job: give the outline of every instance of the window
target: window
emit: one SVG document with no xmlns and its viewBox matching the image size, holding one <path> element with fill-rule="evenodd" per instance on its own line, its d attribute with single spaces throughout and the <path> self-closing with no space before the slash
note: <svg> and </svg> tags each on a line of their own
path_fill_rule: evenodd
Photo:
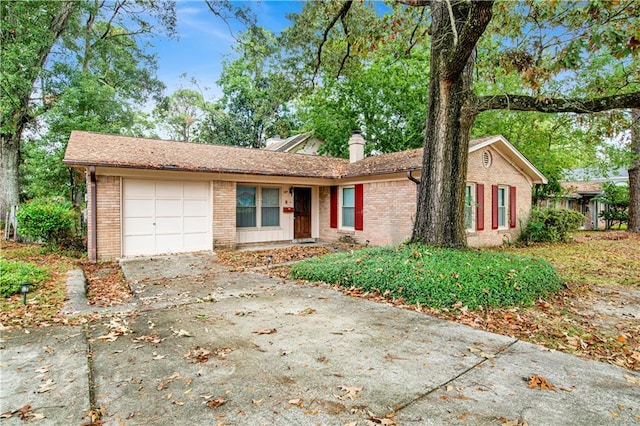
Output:
<svg viewBox="0 0 640 426">
<path fill-rule="evenodd" d="M 236 227 L 256 227 L 256 187 L 242 186 L 238 186 L 236 200 L 237 204 L 236 213 Z"/>
<path fill-rule="evenodd" d="M 239 228 L 246 228 L 257 227 L 259 222 L 261 227 L 265 227 L 279 226 L 280 212 L 280 188 L 262 188 L 254 186 L 238 186 L 236 193 L 236 226 Z"/>
<path fill-rule="evenodd" d="M 507 228 L 507 189 L 504 187 L 498 187 L 497 207 L 498 209 L 498 228 Z"/>
<path fill-rule="evenodd" d="M 280 192 L 279 188 L 262 188 L 262 196 L 261 219 L 261 224 L 263 227 L 272 226 L 279 226 L 280 213 L 279 202 L 279 196 Z"/>
<path fill-rule="evenodd" d="M 466 230 L 474 230 L 474 214 L 475 206 L 473 194 L 473 184 L 466 184 L 465 201 L 465 218 L 464 216 Z"/>
<path fill-rule="evenodd" d="M 342 227 L 353 228 L 355 224 L 355 187 L 347 187 L 342 189 Z"/>
</svg>

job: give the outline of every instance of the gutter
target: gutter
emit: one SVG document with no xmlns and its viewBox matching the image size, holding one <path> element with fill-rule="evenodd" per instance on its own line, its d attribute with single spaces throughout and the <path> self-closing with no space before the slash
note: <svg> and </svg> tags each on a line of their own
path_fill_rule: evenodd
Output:
<svg viewBox="0 0 640 426">
<path fill-rule="evenodd" d="M 421 181 L 413 176 L 412 174 L 413 170 L 412 172 L 411 170 L 407 172 L 407 178 L 413 182 L 417 185 L 420 185 Z"/>
<path fill-rule="evenodd" d="M 89 251 L 89 260 L 93 262 L 97 262 L 97 196 L 96 189 L 97 185 L 96 176 L 96 166 L 92 164 L 89 168 L 90 191 L 91 191 L 89 215 L 90 238 Z"/>
</svg>

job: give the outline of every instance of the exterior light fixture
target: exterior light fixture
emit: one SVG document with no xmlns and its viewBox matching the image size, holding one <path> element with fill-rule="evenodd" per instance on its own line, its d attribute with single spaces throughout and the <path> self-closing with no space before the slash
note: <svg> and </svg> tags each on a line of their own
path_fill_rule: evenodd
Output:
<svg viewBox="0 0 640 426">
<path fill-rule="evenodd" d="M 23 298 L 23 304 L 26 305 L 26 300 L 27 294 L 29 290 L 30 283 L 22 283 L 21 286 L 21 291 Z"/>
<path fill-rule="evenodd" d="M 269 270 L 271 262 L 272 262 L 273 257 L 272 255 L 268 255 L 266 256 L 267 270 Z"/>
<path fill-rule="evenodd" d="M 289 193 L 292 194 L 294 193 L 294 186 L 291 186 L 289 189 Z"/>
</svg>

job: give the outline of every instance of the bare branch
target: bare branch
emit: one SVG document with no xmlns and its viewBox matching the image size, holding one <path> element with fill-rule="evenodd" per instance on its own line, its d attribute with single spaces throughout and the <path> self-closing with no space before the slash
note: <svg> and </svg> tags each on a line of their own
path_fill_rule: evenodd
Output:
<svg viewBox="0 0 640 426">
<path fill-rule="evenodd" d="M 338 71 L 336 77 L 337 78 L 339 77 L 345 65 L 346 61 L 349 57 L 350 56 L 351 44 L 348 37 L 349 35 L 348 28 L 346 22 L 344 18 L 344 14 L 341 18 L 341 22 L 343 26 L 343 30 L 344 32 L 345 38 L 347 41 L 347 49 L 345 55 L 342 60 Z"/>
<path fill-rule="evenodd" d="M 515 95 L 484 96 L 476 98 L 474 104 L 471 108 L 477 113 L 489 110 L 499 110 L 534 111 L 546 113 L 575 113 L 579 114 L 592 113 L 615 109 L 634 108 L 640 108 L 640 92 L 634 92 L 632 93 L 596 98 L 542 98 L 529 96 Z"/>
<path fill-rule="evenodd" d="M 455 17 L 453 11 L 450 0 L 444 0 L 446 4 L 450 20 L 451 28 L 453 35 L 454 40 L 453 45 L 457 47 L 458 41 L 458 34 L 455 21 Z"/>
<path fill-rule="evenodd" d="M 396 0 L 397 3 L 413 7 L 424 7 L 429 6 L 432 2 L 432 0 Z"/>
<path fill-rule="evenodd" d="M 417 37 L 414 41 L 414 38 L 424 18 L 426 8 L 422 8 L 421 11 L 420 17 L 413 30 L 409 41 L 409 46 L 404 53 L 408 55 L 418 42 Z"/>
<path fill-rule="evenodd" d="M 348 12 L 352 4 L 352 0 L 347 0 L 342 6 L 338 12 L 329 24 L 325 29 L 322 40 L 318 48 L 316 65 L 313 76 L 312 81 L 315 81 L 318 72 L 321 64 L 322 49 L 328 38 L 328 35 L 330 31 L 335 25 L 339 19 L 343 19 Z"/>
</svg>

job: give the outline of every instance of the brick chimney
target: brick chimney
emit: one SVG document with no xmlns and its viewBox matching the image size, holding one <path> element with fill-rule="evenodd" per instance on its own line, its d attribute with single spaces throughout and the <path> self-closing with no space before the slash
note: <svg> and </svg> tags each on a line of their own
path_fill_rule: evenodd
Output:
<svg viewBox="0 0 640 426">
<path fill-rule="evenodd" d="M 364 159 L 364 152 L 365 140 L 362 135 L 358 132 L 354 132 L 349 139 L 349 159 L 351 164 L 358 161 Z"/>
</svg>

